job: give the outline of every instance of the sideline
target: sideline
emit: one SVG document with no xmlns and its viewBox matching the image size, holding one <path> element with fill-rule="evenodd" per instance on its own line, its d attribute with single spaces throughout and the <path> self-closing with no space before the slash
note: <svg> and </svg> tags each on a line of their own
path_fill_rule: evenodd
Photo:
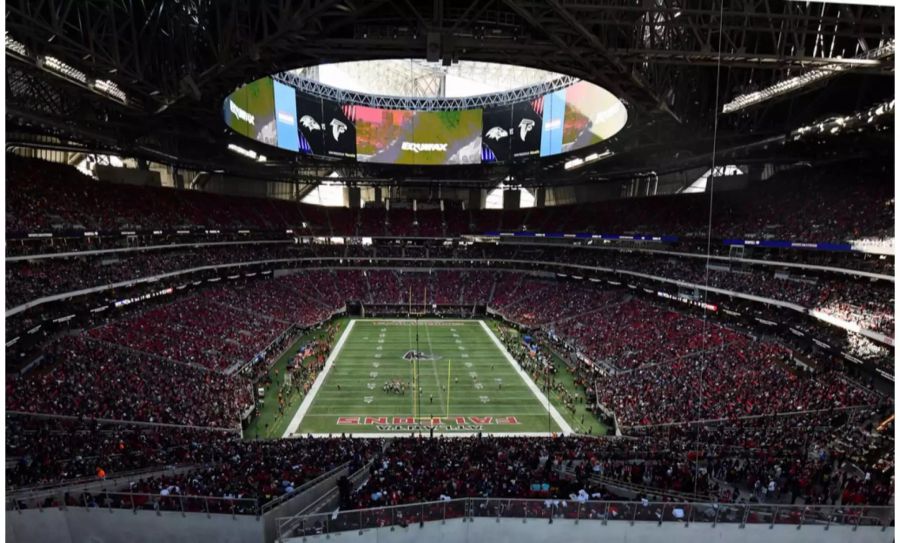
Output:
<svg viewBox="0 0 900 543">
<path fill-rule="evenodd" d="M 528 375 L 515 360 L 483 320 L 479 320 L 480 325 L 504 356 L 532 392 L 545 406 L 551 417 L 561 430 L 562 435 L 568 435 L 575 434 L 573 430 L 548 399 L 540 390 Z M 541 433 L 546 437 L 547 433 Z"/>
<path fill-rule="evenodd" d="M 323 369 L 304 398 L 298 410 L 294 415 L 286 430 L 282 437 L 284 438 L 291 437 L 297 430 L 302 420 L 311 406 L 316 396 L 318 391 L 324 383 L 326 377 L 329 372 L 355 324 L 356 319 L 352 319 L 347 326 L 326 361 Z"/>
</svg>

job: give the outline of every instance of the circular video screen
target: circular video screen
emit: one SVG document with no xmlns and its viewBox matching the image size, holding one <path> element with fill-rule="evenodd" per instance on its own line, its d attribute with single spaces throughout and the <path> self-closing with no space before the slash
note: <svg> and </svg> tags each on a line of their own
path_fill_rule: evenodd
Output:
<svg viewBox="0 0 900 543">
<path fill-rule="evenodd" d="M 267 76 L 242 86 L 226 97 L 223 105 L 224 121 L 231 130 L 261 143 L 305 155 L 395 165 L 468 165 L 512 162 L 567 153 L 595 145 L 611 138 L 626 125 L 628 113 L 624 104 L 609 91 L 590 82 L 570 78 L 563 87 L 533 96 L 520 91 L 527 98 L 479 107 L 445 107 L 430 110 L 365 105 L 379 102 L 373 95 L 365 95 L 362 101 L 358 93 L 345 93 L 351 98 L 339 99 L 341 92 L 322 93 L 323 84 L 317 84 L 315 93 L 287 78 Z M 404 102 L 401 97 L 391 97 L 391 105 Z M 471 97 L 462 103 L 479 102 Z"/>
</svg>

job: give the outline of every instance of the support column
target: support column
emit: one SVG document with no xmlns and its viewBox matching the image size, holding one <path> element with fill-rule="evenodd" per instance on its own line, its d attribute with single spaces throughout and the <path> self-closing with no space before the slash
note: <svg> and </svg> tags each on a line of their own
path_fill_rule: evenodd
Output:
<svg viewBox="0 0 900 543">
<path fill-rule="evenodd" d="M 361 206 L 361 192 L 359 187 L 349 186 L 344 189 L 345 197 L 345 203 L 349 208 L 354 209 L 359 209 Z"/>
<path fill-rule="evenodd" d="M 546 206 L 546 187 L 538 187 L 535 192 L 535 207 L 542 208 Z"/>
<path fill-rule="evenodd" d="M 505 189 L 503 192 L 503 210 L 515 210 L 520 208 L 521 200 L 521 191 L 518 189 Z"/>
</svg>

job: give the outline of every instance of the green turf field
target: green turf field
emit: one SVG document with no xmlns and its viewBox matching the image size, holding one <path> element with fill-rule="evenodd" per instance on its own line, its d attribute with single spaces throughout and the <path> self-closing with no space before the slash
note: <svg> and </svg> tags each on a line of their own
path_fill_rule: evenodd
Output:
<svg viewBox="0 0 900 543">
<path fill-rule="evenodd" d="M 335 347 L 323 373 L 293 418 L 284 435 L 349 433 L 371 435 L 407 435 L 412 432 L 430 432 L 451 434 L 488 433 L 517 433 L 534 434 L 572 430 L 554 407 L 549 417 L 544 398 L 533 383 L 507 359 L 503 350 L 480 321 L 441 320 L 376 319 L 351 321 Z M 385 383 L 393 380 L 408 384 L 406 393 L 400 394 L 383 391 Z M 417 399 L 412 391 L 415 378 L 422 390 Z M 414 360 L 417 333 L 420 359 Z"/>
</svg>

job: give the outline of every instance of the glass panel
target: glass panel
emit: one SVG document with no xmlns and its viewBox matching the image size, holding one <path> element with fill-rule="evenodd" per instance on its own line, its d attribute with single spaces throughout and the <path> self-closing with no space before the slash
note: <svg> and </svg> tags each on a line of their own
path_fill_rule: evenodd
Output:
<svg viewBox="0 0 900 543">
<path fill-rule="evenodd" d="M 461 518 L 465 516 L 466 512 L 466 500 L 455 500 L 444 503 L 446 518 L 447 519 Z"/>
<path fill-rule="evenodd" d="M 685 512 L 686 517 L 689 518 L 691 523 L 710 523 L 714 521 L 716 516 L 716 512 L 720 509 L 720 505 L 713 503 L 699 503 L 690 505 L 690 513 L 686 507 Z"/>
<path fill-rule="evenodd" d="M 745 509 L 744 505 L 731 505 L 717 504 L 718 516 L 717 523 L 741 523 L 744 517 Z M 703 514 L 709 515 L 711 513 L 707 512 Z M 714 504 L 714 511 L 716 507 L 716 504 Z"/>
</svg>

